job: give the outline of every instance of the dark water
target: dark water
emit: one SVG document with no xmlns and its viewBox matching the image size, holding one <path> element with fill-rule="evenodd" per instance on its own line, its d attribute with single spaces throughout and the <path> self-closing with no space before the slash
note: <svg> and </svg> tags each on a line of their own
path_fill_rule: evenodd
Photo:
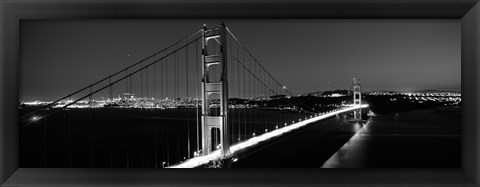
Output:
<svg viewBox="0 0 480 187">
<path fill-rule="evenodd" d="M 419 168 L 459 168 L 461 165 L 461 123 L 459 110 L 445 110 L 420 110 L 401 113 L 393 115 L 384 115 L 374 116 L 370 122 L 365 125 L 363 131 L 353 140 L 349 141 L 349 149 L 337 152 L 338 159 L 333 159 L 332 165 L 336 167 L 353 168 Z"/>
<path fill-rule="evenodd" d="M 95 109 L 71 109 L 67 110 L 53 109 L 40 111 L 31 116 L 43 117 L 33 122 L 29 116 L 26 120 L 20 120 L 20 168 L 40 168 L 44 167 L 53 168 L 57 167 L 68 168 L 161 168 L 164 161 L 166 166 L 171 165 L 192 157 L 199 146 L 197 139 L 197 128 L 199 117 L 196 109 L 173 109 L 159 110 L 104 108 Z M 290 124 L 294 119 L 297 123 L 299 118 L 304 118 L 308 114 L 290 111 L 251 109 L 244 110 L 240 109 L 231 109 L 228 115 L 231 129 L 231 142 L 236 142 L 250 138 L 254 132 L 258 135 L 271 130 L 286 123 Z M 21 112 L 21 116 L 30 110 L 23 108 Z"/>
<path fill-rule="evenodd" d="M 323 166 L 328 159 L 330 167 L 351 168 L 459 168 L 461 163 L 461 141 L 460 137 L 461 127 L 460 113 L 458 108 L 451 110 L 419 110 L 387 115 L 378 115 L 370 117 L 368 122 L 361 124 L 357 122 L 349 122 L 349 116 L 345 115 L 328 119 L 310 126 L 290 136 L 281 138 L 264 145 L 245 157 L 232 164 L 232 167 L 247 168 L 318 168 Z M 335 154 L 336 158 L 329 159 Z"/>
<path fill-rule="evenodd" d="M 329 166 L 354 168 L 449 168 L 460 167 L 460 133 L 461 127 L 459 110 L 420 110 L 395 114 L 371 116 L 366 124 L 350 122 L 350 114 L 330 118 L 276 139 L 267 142 L 250 150 L 236 162 L 231 165 L 235 168 L 319 168 L 336 153 L 341 156 Z M 31 123 L 20 130 L 20 167 L 25 168 L 59 167 L 88 168 L 161 168 L 165 161 L 165 166 L 177 163 L 186 158 L 192 157 L 197 148 L 197 111 L 192 109 L 143 110 L 136 109 L 72 109 L 60 111 Z M 254 132 L 258 135 L 282 125 L 306 117 L 304 113 L 288 111 L 260 110 L 232 110 L 229 114 L 232 143 L 250 138 Z M 363 132 L 362 139 L 352 141 L 357 132 Z M 54 111 L 50 110 L 34 114 L 37 116 Z M 351 146 L 344 151 L 346 143 Z"/>
</svg>

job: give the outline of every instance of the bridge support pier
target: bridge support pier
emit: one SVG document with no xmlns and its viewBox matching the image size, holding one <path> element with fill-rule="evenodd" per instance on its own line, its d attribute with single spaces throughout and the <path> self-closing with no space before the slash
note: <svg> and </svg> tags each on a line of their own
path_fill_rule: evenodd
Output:
<svg viewBox="0 0 480 187">
<path fill-rule="evenodd" d="M 227 53 L 227 34 L 225 25 L 222 23 L 219 28 L 215 29 L 209 30 L 204 26 L 202 30 L 202 93 L 202 115 L 201 119 L 202 123 L 202 149 L 203 155 L 209 154 L 214 150 L 218 143 L 216 133 L 212 133 L 212 130 L 218 130 L 220 135 L 221 154 L 223 159 L 230 154 L 230 143 L 229 130 L 227 121 L 228 107 L 228 98 Z M 220 80 L 210 80 L 210 69 L 216 66 L 220 66 Z M 220 52 L 215 54 L 210 54 L 209 47 L 208 46 L 209 42 L 217 42 L 220 49 Z M 213 101 L 218 101 L 219 111 L 218 113 L 215 108 L 211 108 Z M 213 45 L 210 48 L 212 50 Z M 216 137 L 212 137 L 213 134 Z"/>
<path fill-rule="evenodd" d="M 361 105 L 361 86 L 360 79 L 353 78 L 353 96 L 354 101 L 353 103 L 358 106 Z M 362 118 L 362 110 L 360 109 L 354 111 L 354 119 L 357 120 L 361 120 Z"/>
</svg>

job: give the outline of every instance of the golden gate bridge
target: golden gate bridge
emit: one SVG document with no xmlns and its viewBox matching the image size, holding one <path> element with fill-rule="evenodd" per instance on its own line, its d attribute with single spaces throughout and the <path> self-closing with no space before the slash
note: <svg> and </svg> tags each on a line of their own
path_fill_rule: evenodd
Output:
<svg viewBox="0 0 480 187">
<path fill-rule="evenodd" d="M 154 116 L 142 117 L 155 124 L 153 137 L 147 139 L 156 142 L 148 153 L 153 152 L 153 164 L 155 168 L 171 168 L 198 167 L 216 161 L 236 161 L 238 153 L 244 152 L 261 143 L 329 117 L 353 111 L 355 119 L 361 119 L 360 110 L 369 106 L 361 103 L 361 93 L 359 81 L 354 79 L 354 104 L 335 107 L 327 111 L 320 111 L 298 99 L 266 69 L 238 39 L 224 23 L 211 29 L 205 26 L 173 44 L 125 68 L 39 108 L 22 115 L 20 119 L 23 128 L 31 128 L 39 123 L 44 125 L 44 149 L 49 149 L 47 134 L 50 123 L 63 118 L 63 133 L 72 130 L 72 120 L 82 120 L 90 127 L 90 141 L 85 141 L 89 145 L 90 163 L 94 160 L 94 144 L 103 144 L 91 140 L 95 132 L 91 132 L 97 123 L 109 123 L 107 134 L 110 138 L 104 147 L 112 150 L 116 141 L 123 138 L 127 139 L 126 158 L 126 167 L 132 167 L 128 161 L 132 159 L 129 151 L 138 147 L 127 142 L 132 138 L 128 131 L 125 136 L 116 137 L 108 131 L 114 131 L 116 120 L 111 111 L 108 121 L 95 122 L 95 115 L 91 111 L 99 108 L 120 109 L 124 108 L 157 111 L 167 111 L 180 108 L 184 111 L 178 119 L 183 119 L 187 127 L 183 129 L 177 125 L 158 133 L 161 125 Z M 68 152 L 69 162 L 72 162 L 72 132 L 59 141 L 68 142 L 60 147 Z M 136 122 L 130 112 L 125 115 L 115 117 L 128 121 L 128 129 L 132 129 Z M 70 109 L 83 107 L 91 112 L 83 116 Z M 167 146 L 159 146 L 157 142 L 167 141 Z M 187 133 L 186 140 L 180 139 L 181 133 Z M 258 110 L 269 111 L 263 114 L 258 114 Z M 110 151 L 110 159 L 114 159 L 113 151 Z M 142 148 L 142 159 L 146 148 Z M 49 151 L 44 151 L 44 159 Z M 185 112 L 190 109 L 195 112 Z M 169 152 L 175 152 L 174 156 Z"/>
</svg>

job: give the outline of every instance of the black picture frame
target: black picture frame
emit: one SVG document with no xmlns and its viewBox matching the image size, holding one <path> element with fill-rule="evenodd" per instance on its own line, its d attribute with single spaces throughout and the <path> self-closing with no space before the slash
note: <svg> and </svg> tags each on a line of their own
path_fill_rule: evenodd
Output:
<svg viewBox="0 0 480 187">
<path fill-rule="evenodd" d="M 5 186 L 83 186 L 87 185 L 138 186 L 146 185 L 171 186 L 329 186 L 416 186 L 421 185 L 440 186 L 480 186 L 479 164 L 480 102 L 480 75 L 480 4 L 478 0 L 423 0 L 415 1 L 393 0 L 316 0 L 312 1 L 276 0 L 241 1 L 237 0 L 224 1 L 220 0 L 174 1 L 88 1 L 71 0 L 65 1 L 0 1 L 1 24 L 0 77 L 0 185 Z M 283 169 L 182 169 L 166 170 L 144 169 L 92 169 L 18 168 L 18 133 L 19 64 L 21 56 L 19 49 L 19 21 L 23 19 L 145 19 L 155 18 L 244 19 L 258 18 L 275 19 L 448 19 L 460 19 L 462 30 L 462 69 L 461 73 L 462 99 L 462 167 L 458 169 L 298 169 L 293 170 Z"/>
</svg>

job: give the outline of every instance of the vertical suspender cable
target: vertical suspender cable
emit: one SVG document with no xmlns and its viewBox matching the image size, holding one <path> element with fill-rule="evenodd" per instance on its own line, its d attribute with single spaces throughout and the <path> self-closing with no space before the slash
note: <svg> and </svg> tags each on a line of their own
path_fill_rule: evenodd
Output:
<svg viewBox="0 0 480 187">
<path fill-rule="evenodd" d="M 276 95 L 280 97 L 277 97 L 275 101 L 276 101 L 278 108 L 276 108 L 276 113 L 275 117 L 278 121 L 277 122 L 277 127 L 278 125 L 280 129 L 281 125 L 281 120 L 282 122 L 281 117 L 282 117 L 280 111 L 282 111 L 278 109 L 282 108 L 280 106 L 280 98 L 281 92 L 279 87 L 277 85 L 277 91 L 276 89 L 277 94 Z"/>
<path fill-rule="evenodd" d="M 262 103 L 265 109 L 266 101 L 266 86 L 264 85 L 263 84 L 265 84 L 266 81 L 265 80 L 266 78 L 265 73 L 266 72 L 262 71 L 263 75 L 262 82 L 263 83 L 262 85 L 262 89 L 263 101 Z M 268 129 L 268 122 L 265 126 L 265 129 Z M 268 115 L 263 116 L 265 117 L 266 116 L 268 120 Z M 267 112 L 268 114 L 268 110 L 264 110 Z"/>
<path fill-rule="evenodd" d="M 176 45 L 176 50 L 174 54 L 174 58 L 175 78 L 175 98 L 174 96 L 175 101 L 175 105 L 177 105 L 177 98 L 179 97 L 178 93 L 178 89 L 179 85 L 178 86 L 179 80 L 179 70 L 178 65 L 179 67 L 178 56 L 178 41 Z M 177 125 L 176 127 L 177 133 L 177 156 L 181 161 L 180 143 L 180 134 L 181 126 Z"/>
<path fill-rule="evenodd" d="M 255 110 L 258 110 L 258 85 L 257 81 L 259 80 L 254 80 L 254 86 L 255 102 L 256 106 Z M 258 112 L 256 112 L 254 113 L 255 117 L 255 125 L 254 129 L 255 127 L 254 133 L 258 132 Z M 254 74 L 257 74 L 257 69 L 255 63 L 254 66 Z"/>
<path fill-rule="evenodd" d="M 154 66 L 153 70 L 154 68 L 153 74 L 154 72 L 153 79 L 154 83 L 153 81 L 154 89 L 154 94 L 153 96 L 155 100 L 155 104 L 156 103 L 156 99 L 158 99 L 157 91 L 156 86 L 156 81 L 157 75 L 156 77 L 157 62 L 156 64 L 155 62 Z M 156 56 L 152 57 L 154 58 L 154 61 L 156 61 L 155 58 L 156 60 Z"/>
<path fill-rule="evenodd" d="M 235 93 L 236 95 L 239 100 L 236 101 L 239 101 L 241 99 L 240 94 L 240 88 L 241 90 L 240 83 L 240 67 L 238 46 L 238 43 L 235 43 L 235 51 L 236 51 L 235 55 L 237 67 L 236 69 L 236 73 L 237 91 Z M 237 118 L 236 125 L 237 129 L 238 129 L 241 123 L 240 109 L 238 108 L 237 107 L 236 114 Z M 238 106 L 238 103 L 237 104 Z"/>
<path fill-rule="evenodd" d="M 250 106 L 249 111 L 249 127 L 252 125 L 252 118 L 251 120 L 252 116 L 252 113 L 251 108 L 252 110 L 252 105 L 251 105 L 253 100 L 250 99 L 254 98 L 252 96 L 252 76 L 253 75 L 249 74 L 249 102 Z M 249 55 L 248 56 L 248 69 L 251 70 L 251 59 Z M 247 129 L 246 136 L 247 138 L 249 134 L 250 136 L 250 132 L 249 129 L 251 128 L 248 128 Z"/>
<path fill-rule="evenodd" d="M 234 68 L 235 70 L 233 62 L 234 63 L 235 61 L 233 60 L 234 58 L 232 51 L 233 47 L 233 41 L 230 40 L 228 55 L 232 60 L 231 61 L 232 64 L 228 67 L 231 67 L 231 74 L 228 75 L 231 77 L 231 83 L 234 83 Z M 233 128 L 235 124 L 236 118 L 235 113 L 233 110 L 230 114 L 231 116 L 230 125 L 232 128 L 232 132 L 233 132 Z M 229 95 L 233 95 L 235 92 L 235 88 L 234 84 L 230 84 L 233 86 L 230 86 L 232 90 L 231 94 Z M 234 105 L 233 105 L 235 108 L 235 102 Z M 233 133 L 232 136 L 231 138 L 233 137 Z M 236 108 L 232 109 L 235 110 L 235 109 Z M 234 102 L 236 101 L 232 101 Z"/>
<path fill-rule="evenodd" d="M 111 77 L 109 77 L 109 86 L 110 84 L 109 89 L 109 98 L 113 103 L 113 88 L 111 84 Z"/>
<path fill-rule="evenodd" d="M 178 43 L 177 41 L 176 48 L 176 52 L 174 54 L 174 61 L 175 81 L 174 95 L 175 97 L 174 96 L 175 101 L 177 100 L 178 88 L 178 81 L 179 83 L 178 76 L 178 51 L 177 53 L 178 49 Z"/>
<path fill-rule="evenodd" d="M 129 75 L 129 93 L 132 94 L 133 94 L 133 91 L 132 86 L 133 88 L 132 83 L 132 75 Z"/>
<path fill-rule="evenodd" d="M 164 58 L 166 58 L 166 56 L 164 56 L 160 62 L 160 69 L 159 67 L 160 76 L 159 74 L 160 80 L 159 78 L 160 84 L 160 102 L 161 106 L 163 106 L 163 102 L 162 101 L 164 97 L 164 93 L 162 92 L 164 92 L 163 83 L 164 79 L 163 77 L 164 75 L 163 70 Z"/>
<path fill-rule="evenodd" d="M 162 101 L 164 98 L 164 83 L 163 83 L 166 78 L 164 78 L 165 73 L 163 71 L 165 68 L 162 66 L 167 63 L 166 62 L 167 57 L 165 56 L 163 56 L 160 64 L 160 70 L 159 68 L 160 76 L 159 74 L 160 80 L 159 78 L 160 84 L 160 101 Z M 160 106 L 164 106 L 163 105 L 163 102 L 160 102 L 162 105 Z"/>
<path fill-rule="evenodd" d="M 275 89 L 274 85 L 272 83 L 270 90 L 269 88 L 270 92 L 270 98 L 269 102 L 270 102 L 271 117 L 272 121 L 271 120 L 274 130 L 276 127 L 276 121 L 274 117 L 275 113 L 273 112 L 275 112 L 275 108 L 273 102 L 274 104 L 274 97 L 273 97 L 275 93 L 274 89 Z M 270 81 L 272 80 L 270 79 L 269 79 Z"/>
<path fill-rule="evenodd" d="M 270 100 L 272 95 L 270 82 L 270 79 L 267 75 L 267 93 L 268 97 L 267 104 L 268 110 L 269 112 L 267 117 L 269 118 L 268 125 L 269 123 L 270 129 L 272 129 L 273 131 L 274 128 L 272 119 L 270 118 L 272 113 L 272 111 L 269 104 L 270 104 L 271 100 Z"/>
<path fill-rule="evenodd" d="M 222 52 L 227 53 L 227 59 L 224 59 L 224 62 L 229 62 L 228 67 L 227 79 L 232 83 L 233 77 L 233 58 L 231 55 L 231 46 L 232 42 L 229 35 L 226 35 L 227 39 L 227 43 L 223 45 L 229 46 L 228 47 L 228 51 L 229 52 L 225 51 Z M 234 131 L 233 133 L 234 127 L 234 122 L 232 112 L 234 112 L 233 110 L 235 109 L 234 100 L 232 100 L 233 107 L 231 111 L 230 108 L 230 101 L 228 101 L 229 112 L 227 113 L 231 116 L 228 116 L 228 120 L 227 122 L 229 127 L 231 127 L 230 136 L 230 141 L 232 144 L 235 143 L 233 135 L 234 135 Z M 230 95 L 234 93 L 233 89 L 235 89 L 230 85 L 234 85 L 229 83 L 228 92 Z"/>
<path fill-rule="evenodd" d="M 153 122 L 154 120 L 154 168 L 157 168 L 158 166 L 158 159 L 157 152 L 158 148 L 157 135 L 158 127 L 157 120 L 154 119 Z M 153 58 L 155 63 L 154 64 L 154 73 L 153 77 L 154 85 L 154 105 L 155 109 L 158 101 L 158 98 L 156 86 L 156 82 L 157 76 L 156 77 L 157 62 L 155 62 L 156 61 L 156 56 L 155 54 Z M 161 61 L 160 62 L 161 64 Z"/>
<path fill-rule="evenodd" d="M 128 93 L 128 79 L 125 79 L 125 93 Z M 125 69 L 125 77 L 127 77 L 128 73 L 128 69 Z M 124 96 L 125 98 L 125 95 Z"/>
<path fill-rule="evenodd" d="M 128 169 L 130 166 L 130 144 L 129 130 L 131 118 L 131 109 L 128 109 L 128 117 L 126 127 L 126 158 L 127 156 L 126 161 L 127 162 L 126 165 Z M 129 75 L 129 93 L 132 94 L 132 77 L 133 76 Z M 131 99 L 127 98 L 128 104 L 129 105 L 131 104 L 130 100 Z"/>
<path fill-rule="evenodd" d="M 169 128 L 168 128 L 170 124 L 166 124 L 166 133 L 167 143 L 166 141 L 167 149 L 167 166 L 169 165 L 170 159 L 170 143 Z M 165 69 L 166 79 L 165 85 L 166 91 L 166 98 L 168 98 L 169 94 L 168 88 L 169 88 L 168 84 L 169 72 L 171 71 L 168 71 L 168 56 L 165 57 L 166 61 L 166 65 Z"/>
<path fill-rule="evenodd" d="M 146 93 L 142 103 L 142 108 L 147 107 L 147 103 L 149 94 L 149 70 L 150 66 L 149 63 L 145 69 L 146 73 Z M 139 146 L 141 146 L 141 167 L 144 168 L 144 162 L 145 152 L 144 154 L 146 142 L 144 141 L 147 139 L 145 135 L 144 137 L 141 137 L 143 143 Z M 146 120 L 149 121 L 149 119 Z"/>
<path fill-rule="evenodd" d="M 112 112 L 113 111 L 109 110 L 109 117 L 110 135 L 110 168 L 114 167 L 113 166 L 113 162 L 114 140 L 114 130 L 112 120 Z M 113 103 L 113 86 L 111 84 L 111 77 L 109 77 L 109 82 L 110 88 L 109 86 L 110 91 L 109 95 L 110 102 Z"/>
<path fill-rule="evenodd" d="M 167 55 L 165 59 L 166 59 L 165 75 L 166 75 L 165 87 L 166 93 L 165 97 L 168 98 L 169 94 L 168 87 L 169 89 L 168 81 L 169 83 L 168 79 L 169 79 L 168 62 L 168 57 Z"/>
<path fill-rule="evenodd" d="M 149 67 L 151 66 L 147 66 L 146 71 L 146 97 L 148 100 L 149 94 Z"/>
<path fill-rule="evenodd" d="M 186 57 L 185 61 L 186 67 L 186 99 L 187 105 L 186 109 L 187 119 L 187 158 L 190 158 L 190 121 L 188 108 L 189 100 L 189 95 L 188 97 L 189 91 L 189 84 L 188 60 L 188 46 L 186 46 Z M 188 37 L 186 40 L 187 44 L 188 42 Z"/>
<path fill-rule="evenodd" d="M 199 153 L 200 145 L 199 119 L 199 102 L 198 93 L 199 75 L 199 71 L 198 60 L 199 56 L 198 53 L 199 49 L 198 44 L 198 38 L 195 42 L 196 50 L 195 48 L 196 53 L 195 55 L 196 63 L 195 61 L 196 67 L 196 80 L 195 84 L 196 92 L 196 120 L 197 140 L 196 138 L 197 144 L 197 150 L 196 148 L 197 154 Z"/>
<path fill-rule="evenodd" d="M 275 128 L 274 123 L 273 125 L 274 120 L 272 114 L 273 116 L 273 108 L 272 106 L 274 105 L 270 105 L 269 108 L 269 118 L 270 116 L 269 124 L 272 125 L 271 129 L 274 130 Z M 271 100 L 273 95 L 271 90 L 272 86 L 271 84 L 270 77 L 268 77 L 268 82 L 269 82 L 268 86 L 269 86 L 268 92 L 269 98 L 268 103 L 271 104 L 272 100 Z"/>
<path fill-rule="evenodd" d="M 244 81 L 243 79 L 243 98 L 244 100 L 242 101 L 246 101 L 246 70 L 245 68 L 247 67 L 242 67 L 244 68 L 243 71 L 244 72 L 243 77 Z M 244 129 L 246 132 L 246 108 L 243 108 L 244 118 Z M 245 58 L 245 52 L 244 48 L 242 48 L 243 58 L 243 63 L 244 65 L 246 61 Z M 243 102 L 243 105 L 246 106 L 246 104 L 247 103 Z M 246 137 L 243 138 L 246 139 Z"/>
</svg>

